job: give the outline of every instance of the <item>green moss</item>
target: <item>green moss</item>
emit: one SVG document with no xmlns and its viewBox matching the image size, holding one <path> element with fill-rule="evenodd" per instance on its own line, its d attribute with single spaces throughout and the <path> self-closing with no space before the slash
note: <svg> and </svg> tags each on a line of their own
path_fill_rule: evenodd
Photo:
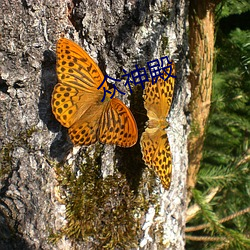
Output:
<svg viewBox="0 0 250 250">
<path fill-rule="evenodd" d="M 191 126 L 190 135 L 189 133 L 189 138 L 195 137 L 199 135 L 200 133 L 200 127 L 198 123 L 194 121 L 192 121 Z"/>
<path fill-rule="evenodd" d="M 160 54 L 163 56 L 169 56 L 168 44 L 169 40 L 168 42 L 168 37 L 167 37 L 163 35 L 162 34 L 161 41 L 161 49 Z"/>
<path fill-rule="evenodd" d="M 165 2 L 162 2 L 161 8 L 160 10 L 161 15 L 162 13 L 162 18 L 167 19 L 169 16 L 170 11 L 170 7 L 167 1 L 163 1 Z"/>
<path fill-rule="evenodd" d="M 161 22 L 166 24 L 167 25 L 170 12 L 169 5 L 167 2 L 168 1 L 166 1 L 162 3 L 161 10 L 160 9 L 161 17 Z M 164 33 L 162 33 L 160 47 L 160 55 L 163 56 L 169 56 L 169 52 L 168 47 L 169 40 L 167 36 L 166 37 Z"/>
<path fill-rule="evenodd" d="M 12 168 L 12 157 L 11 157 L 13 150 L 17 147 L 25 147 L 30 149 L 27 139 L 31 137 L 34 132 L 36 132 L 36 129 L 33 127 L 17 135 L 15 135 L 13 141 L 5 144 L 3 146 L 0 150 L 0 181 L 4 181 L 2 180 L 9 177 L 8 176 L 11 174 Z"/>
<path fill-rule="evenodd" d="M 141 192 L 135 193 L 130 187 L 124 174 L 117 171 L 113 175 L 103 179 L 101 175 L 100 168 L 93 160 L 87 159 L 87 164 L 79 164 L 77 173 L 72 171 L 71 167 L 67 165 L 57 166 L 56 169 L 59 184 L 63 191 L 62 196 L 67 197 L 63 200 L 66 205 L 66 213 L 67 225 L 58 232 L 51 234 L 50 240 L 55 242 L 63 236 L 73 239 L 75 241 L 81 241 L 88 242 L 99 249 L 112 249 L 117 248 L 122 249 L 126 249 L 138 246 L 141 232 L 140 225 L 140 218 L 147 211 L 149 204 L 153 200 L 146 199 Z"/>
<path fill-rule="evenodd" d="M 2 178 L 4 178 L 4 176 L 8 176 L 11 171 L 11 153 L 13 149 L 11 144 L 9 142 L 9 144 L 3 147 L 0 151 L 0 179 L 2 183 Z"/>
<path fill-rule="evenodd" d="M 23 133 L 22 134 L 23 139 L 26 140 L 31 137 L 33 133 L 38 131 L 38 129 L 34 126 L 33 126 L 28 129 Z"/>
</svg>

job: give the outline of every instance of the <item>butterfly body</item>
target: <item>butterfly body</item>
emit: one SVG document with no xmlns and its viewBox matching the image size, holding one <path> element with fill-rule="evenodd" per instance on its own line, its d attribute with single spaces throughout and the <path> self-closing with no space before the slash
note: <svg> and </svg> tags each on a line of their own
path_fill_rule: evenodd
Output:
<svg viewBox="0 0 250 250">
<path fill-rule="evenodd" d="M 169 126 L 168 122 L 166 120 L 167 115 L 168 115 L 172 100 L 174 87 L 174 78 L 169 78 L 165 81 L 162 79 L 160 77 L 156 83 L 148 82 L 145 87 L 143 96 L 145 109 L 147 110 L 147 115 L 149 119 L 147 123 L 147 127 L 143 133 L 141 137 L 140 144 L 144 162 L 149 167 L 154 169 L 159 176 L 162 184 L 165 189 L 169 189 L 171 181 L 172 165 L 172 161 L 169 142 L 165 129 Z"/>
<path fill-rule="evenodd" d="M 136 143 L 138 136 L 137 126 L 134 118 L 130 110 L 117 98 L 110 99 L 108 94 L 103 102 L 101 102 L 105 91 L 96 89 L 101 85 L 104 78 L 103 74 L 96 64 L 82 48 L 73 42 L 64 38 L 60 38 L 57 44 L 57 67 L 58 83 L 55 87 L 52 96 L 52 110 L 57 120 L 68 129 L 70 138 L 75 145 L 90 145 L 98 141 L 108 144 L 114 144 L 123 147 L 131 147 Z M 104 82 L 102 86 L 109 90 L 107 82 Z"/>
</svg>

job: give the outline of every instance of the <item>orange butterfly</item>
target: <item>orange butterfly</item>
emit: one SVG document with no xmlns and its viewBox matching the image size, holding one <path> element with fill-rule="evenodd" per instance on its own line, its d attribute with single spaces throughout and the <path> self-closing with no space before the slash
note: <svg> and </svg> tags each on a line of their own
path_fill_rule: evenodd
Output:
<svg viewBox="0 0 250 250">
<path fill-rule="evenodd" d="M 91 145 L 97 141 L 108 144 L 114 144 L 123 147 L 131 147 L 137 142 L 138 136 L 137 126 L 134 118 L 131 112 L 119 99 L 106 97 L 103 103 L 101 101 L 105 91 L 97 89 L 102 82 L 104 77 L 101 71 L 97 65 L 83 49 L 75 43 L 65 38 L 59 38 L 56 51 L 57 55 L 57 67 L 58 83 L 55 87 L 52 96 L 52 110 L 57 120 L 65 127 L 69 128 L 68 131 L 70 138 L 75 145 Z M 107 82 L 104 82 L 103 87 L 108 88 Z"/>
<path fill-rule="evenodd" d="M 176 78 L 170 77 L 165 81 L 159 77 L 157 83 L 152 84 L 152 81 L 146 83 L 145 88 L 143 94 L 144 102 L 144 106 L 147 111 L 147 115 L 149 119 L 147 128 L 142 134 L 140 142 L 143 159 L 146 165 L 153 168 L 159 176 L 162 184 L 165 189 L 169 189 L 171 181 L 172 165 L 172 161 L 170 147 L 167 135 L 165 130 L 168 126 L 166 119 L 170 109 L 173 95 L 175 79 Z M 175 67 L 172 62 L 173 68 L 173 76 L 175 72 Z M 166 79 L 168 74 L 164 73 L 163 77 Z"/>
</svg>

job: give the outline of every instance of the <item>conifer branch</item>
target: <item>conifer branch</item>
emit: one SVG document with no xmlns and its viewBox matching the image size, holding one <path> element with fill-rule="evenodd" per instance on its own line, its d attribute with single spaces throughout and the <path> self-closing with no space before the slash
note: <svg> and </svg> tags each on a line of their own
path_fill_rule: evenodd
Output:
<svg viewBox="0 0 250 250">
<path fill-rule="evenodd" d="M 192 206 L 188 208 L 186 215 L 186 223 L 190 221 L 191 219 L 195 217 L 197 213 L 201 210 L 201 207 L 197 204 L 196 204 L 192 205 Z M 209 193 L 205 198 L 205 202 L 208 203 L 212 200 L 217 193 L 219 189 L 219 187 L 218 187 L 211 189 L 211 191 Z"/>
</svg>

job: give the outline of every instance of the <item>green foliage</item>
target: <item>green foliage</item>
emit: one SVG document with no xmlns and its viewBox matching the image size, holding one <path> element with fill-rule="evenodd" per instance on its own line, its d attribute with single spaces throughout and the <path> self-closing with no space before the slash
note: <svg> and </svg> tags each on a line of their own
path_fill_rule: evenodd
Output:
<svg viewBox="0 0 250 250">
<path fill-rule="evenodd" d="M 200 171 L 198 175 L 198 184 L 205 185 L 204 187 L 218 187 L 216 186 L 225 187 L 230 187 L 236 183 L 240 173 L 242 175 L 242 171 L 234 171 L 235 168 L 233 169 L 229 167 L 227 168 L 220 166 L 211 168 L 204 165 L 204 166 Z"/>
<path fill-rule="evenodd" d="M 248 0 L 223 0 L 221 4 L 222 4 L 222 8 L 221 17 L 225 17 L 234 14 L 240 14 L 249 10 L 250 10 L 250 5 Z"/>
<path fill-rule="evenodd" d="M 219 230 L 222 229 L 223 226 L 219 223 L 219 220 L 217 216 L 213 211 L 212 205 L 206 202 L 205 199 L 205 198 L 201 191 L 194 189 L 193 192 L 193 196 L 198 205 L 200 206 L 202 215 L 201 219 L 205 221 L 203 222 L 209 222 L 210 227 L 208 228 L 213 234 L 215 230 L 221 231 Z"/>
<path fill-rule="evenodd" d="M 196 190 L 193 191 L 193 203 L 197 203 L 201 209 L 200 213 L 189 223 L 192 226 L 208 223 L 207 227 L 191 235 L 215 237 L 208 240 L 204 239 L 198 243 L 187 241 L 187 249 L 250 249 L 249 230 L 250 232 L 250 221 L 249 212 L 231 218 L 225 221 L 220 220 L 232 214 L 236 215 L 241 209 L 249 208 L 250 184 L 249 165 L 250 159 L 249 137 L 250 131 L 250 26 L 248 30 L 234 29 L 227 35 L 222 32 L 218 31 L 216 44 L 216 64 L 217 72 L 214 77 L 212 102 L 210 115 L 207 127 L 207 132 L 204 146 L 203 159 L 198 176 Z M 226 2 L 222 9 L 221 16 L 227 16 L 235 13 L 240 14 L 250 9 L 249 1 L 239 1 L 231 0 Z M 207 191 L 215 187 L 219 187 L 219 191 L 210 203 L 207 203 L 205 199 Z"/>
</svg>

